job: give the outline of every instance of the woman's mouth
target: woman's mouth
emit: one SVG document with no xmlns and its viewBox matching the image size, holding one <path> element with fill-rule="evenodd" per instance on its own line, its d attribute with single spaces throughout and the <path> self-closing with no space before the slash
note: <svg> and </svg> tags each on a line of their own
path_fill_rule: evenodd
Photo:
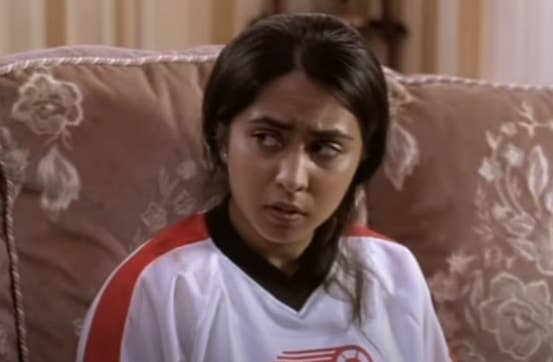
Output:
<svg viewBox="0 0 553 362">
<path fill-rule="evenodd" d="M 264 208 L 268 211 L 270 218 L 280 224 L 294 224 L 300 221 L 305 218 L 306 214 L 302 209 L 295 205 L 287 203 L 276 203 L 265 206 L 267 207 Z"/>
</svg>

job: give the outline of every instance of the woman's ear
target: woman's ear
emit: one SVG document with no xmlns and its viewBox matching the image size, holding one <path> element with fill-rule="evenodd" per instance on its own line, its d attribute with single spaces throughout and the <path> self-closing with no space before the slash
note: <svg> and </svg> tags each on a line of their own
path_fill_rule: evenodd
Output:
<svg viewBox="0 0 553 362">
<path fill-rule="evenodd" d="M 220 158 L 223 163 L 226 164 L 228 159 L 228 154 L 226 144 L 225 145 L 221 145 L 219 155 Z"/>
<path fill-rule="evenodd" d="M 218 155 L 223 164 L 226 164 L 228 159 L 228 138 L 229 136 L 228 127 L 222 124 L 219 124 L 218 128 L 217 126 L 216 138 L 218 146 L 219 155 Z"/>
</svg>

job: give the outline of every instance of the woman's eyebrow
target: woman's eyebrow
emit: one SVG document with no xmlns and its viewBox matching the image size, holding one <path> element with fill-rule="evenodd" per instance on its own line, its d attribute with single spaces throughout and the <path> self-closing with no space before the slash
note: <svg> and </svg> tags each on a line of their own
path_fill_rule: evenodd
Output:
<svg viewBox="0 0 553 362">
<path fill-rule="evenodd" d="M 249 121 L 251 123 L 256 125 L 260 125 L 267 126 L 281 130 L 288 131 L 293 130 L 295 126 L 294 122 L 286 121 L 266 116 L 262 116 L 264 117 L 255 118 Z M 317 138 L 332 139 L 354 140 L 354 137 L 347 133 L 339 129 L 331 128 L 333 129 L 313 129 L 309 130 L 309 134 L 313 137 Z"/>
<path fill-rule="evenodd" d="M 272 117 L 262 116 L 264 117 L 255 118 L 249 121 L 250 123 L 258 125 L 263 125 L 283 130 L 291 130 L 295 127 L 294 126 L 293 122 L 290 122 L 273 118 Z"/>
<path fill-rule="evenodd" d="M 354 140 L 354 137 L 347 133 L 337 129 L 330 129 L 326 130 L 314 130 L 310 131 L 311 134 L 317 138 L 332 139 Z"/>
</svg>

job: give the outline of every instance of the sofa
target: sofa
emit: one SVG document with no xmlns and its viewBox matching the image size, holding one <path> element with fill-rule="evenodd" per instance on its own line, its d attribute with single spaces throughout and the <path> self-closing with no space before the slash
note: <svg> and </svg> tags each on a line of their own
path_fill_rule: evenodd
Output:
<svg viewBox="0 0 553 362">
<path fill-rule="evenodd" d="M 189 215 L 207 210 L 221 200 L 226 191 L 225 180 L 211 175 L 202 147 L 200 110 L 203 88 L 220 47 L 208 46 L 173 52 L 163 52 L 96 46 L 71 46 L 0 56 L 0 361 L 65 362 L 73 361 L 84 315 L 105 279 L 131 251 L 164 228 Z M 386 160 L 357 198 L 359 221 L 409 247 L 416 255 L 425 274 L 450 347 L 459 362 L 553 362 L 553 164 L 553 88 L 493 83 L 438 75 L 405 75 L 386 69 L 392 117 Z"/>
</svg>

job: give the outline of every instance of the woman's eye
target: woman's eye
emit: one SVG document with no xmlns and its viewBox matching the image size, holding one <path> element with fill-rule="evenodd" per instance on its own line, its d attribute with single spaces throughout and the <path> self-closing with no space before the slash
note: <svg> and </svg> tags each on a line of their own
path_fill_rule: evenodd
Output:
<svg viewBox="0 0 553 362">
<path fill-rule="evenodd" d="M 266 148 L 275 148 L 280 147 L 281 143 L 277 136 L 266 132 L 258 132 L 254 134 L 255 139 L 256 138 L 258 143 L 262 146 Z"/>
<path fill-rule="evenodd" d="M 342 151 L 341 147 L 338 145 L 333 143 L 321 142 L 323 143 L 318 143 L 314 144 L 311 148 L 312 153 L 313 153 L 317 156 L 325 158 L 332 158 L 339 155 Z"/>
</svg>

